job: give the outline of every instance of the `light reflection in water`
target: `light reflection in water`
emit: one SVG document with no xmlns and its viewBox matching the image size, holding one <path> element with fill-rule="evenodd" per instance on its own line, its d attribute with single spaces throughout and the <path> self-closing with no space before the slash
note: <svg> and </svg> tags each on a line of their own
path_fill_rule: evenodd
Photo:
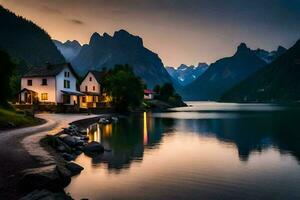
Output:
<svg viewBox="0 0 300 200">
<path fill-rule="evenodd" d="M 143 130 L 144 130 L 143 134 L 144 138 L 143 136 L 144 140 L 143 138 L 143 144 L 146 145 L 148 144 L 148 136 L 147 121 L 147 114 L 148 113 L 144 112 L 143 117 Z"/>
<path fill-rule="evenodd" d="M 94 126 L 89 128 L 89 135 L 94 138 L 93 127 L 97 131 L 103 145 L 112 150 L 94 158 L 87 157 L 83 154 L 78 157 L 76 162 L 85 168 L 80 175 L 73 177 L 72 183 L 65 189 L 76 199 L 86 198 L 95 199 L 221 199 L 273 199 L 278 196 L 278 199 L 300 199 L 300 171 L 299 162 L 300 158 L 298 114 L 277 112 L 269 113 L 227 113 L 231 116 L 220 113 L 207 113 L 213 116 L 205 116 L 206 113 L 193 112 L 169 113 L 156 114 L 144 113 L 136 119 L 125 119 L 115 124 Z"/>
</svg>

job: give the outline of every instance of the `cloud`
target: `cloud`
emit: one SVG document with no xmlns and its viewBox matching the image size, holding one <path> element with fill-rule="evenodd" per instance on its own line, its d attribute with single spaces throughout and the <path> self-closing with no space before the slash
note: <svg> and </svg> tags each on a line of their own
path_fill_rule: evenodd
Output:
<svg viewBox="0 0 300 200">
<path fill-rule="evenodd" d="M 83 25 L 86 24 L 82 21 L 77 19 L 69 19 L 70 21 L 71 22 L 76 25 Z"/>
<path fill-rule="evenodd" d="M 40 9 L 44 12 L 45 12 L 53 14 L 57 14 L 61 15 L 62 13 L 62 11 L 56 8 L 51 7 L 44 5 L 40 7 L 42 8 Z"/>
</svg>

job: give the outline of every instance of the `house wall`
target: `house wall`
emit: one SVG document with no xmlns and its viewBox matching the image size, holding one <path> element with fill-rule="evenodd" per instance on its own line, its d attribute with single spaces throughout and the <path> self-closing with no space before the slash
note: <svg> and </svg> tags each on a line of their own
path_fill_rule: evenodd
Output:
<svg viewBox="0 0 300 200">
<path fill-rule="evenodd" d="M 149 95 L 144 94 L 144 99 L 153 99 L 154 95 L 153 97 L 153 94 L 147 94 Z"/>
<path fill-rule="evenodd" d="M 68 67 L 65 67 L 56 77 L 56 102 L 59 103 L 63 103 L 63 94 L 61 91 L 61 90 L 68 91 L 77 91 L 76 88 L 76 84 L 77 80 L 75 76 Z M 78 103 L 77 98 L 77 96 L 71 96 L 70 106 L 74 104 L 75 101 L 76 105 Z M 70 88 L 64 88 L 64 80 L 69 80 L 70 82 Z M 69 77 L 65 77 L 65 72 L 69 72 L 70 76 Z"/>
<path fill-rule="evenodd" d="M 89 92 L 96 93 L 100 94 L 100 90 L 101 88 L 100 84 L 99 84 L 94 76 L 90 71 L 88 74 L 82 82 L 80 86 L 80 91 L 82 92 Z M 87 86 L 88 88 L 88 90 L 86 91 L 85 87 Z M 93 90 L 93 86 L 95 86 L 95 90 Z M 90 78 L 91 76 L 92 80 L 90 82 Z"/>
<path fill-rule="evenodd" d="M 40 102 L 55 103 L 56 101 L 55 82 L 55 77 L 27 77 L 21 79 L 21 90 L 25 88 L 32 90 L 38 93 L 38 99 Z M 48 95 L 48 100 L 42 100 L 41 98 L 41 94 L 43 93 L 47 93 Z M 47 79 L 47 85 L 42 85 L 42 79 Z M 32 80 L 32 86 L 28 86 L 27 84 L 27 80 Z M 24 97 L 22 97 L 23 99 L 24 101 Z"/>
</svg>

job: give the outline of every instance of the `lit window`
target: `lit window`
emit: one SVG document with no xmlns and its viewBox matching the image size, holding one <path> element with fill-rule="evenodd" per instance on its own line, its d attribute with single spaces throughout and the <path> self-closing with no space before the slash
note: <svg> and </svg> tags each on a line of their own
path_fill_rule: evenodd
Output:
<svg viewBox="0 0 300 200">
<path fill-rule="evenodd" d="M 48 100 L 48 93 L 42 93 L 41 96 L 41 100 Z"/>
<path fill-rule="evenodd" d="M 28 86 L 32 86 L 32 80 L 27 80 L 27 84 Z"/>
<path fill-rule="evenodd" d="M 47 85 L 47 79 L 42 79 L 42 85 Z"/>
<path fill-rule="evenodd" d="M 64 80 L 64 88 L 70 88 L 70 81 L 68 80 Z"/>
<path fill-rule="evenodd" d="M 86 96 L 82 97 L 82 102 L 85 103 L 86 103 L 86 97 L 84 97 Z"/>
</svg>

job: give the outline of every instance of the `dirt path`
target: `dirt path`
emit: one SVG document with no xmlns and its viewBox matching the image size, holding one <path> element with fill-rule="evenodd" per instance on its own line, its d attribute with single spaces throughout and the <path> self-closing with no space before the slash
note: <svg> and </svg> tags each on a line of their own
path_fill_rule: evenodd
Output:
<svg viewBox="0 0 300 200">
<path fill-rule="evenodd" d="M 17 199 L 19 196 L 16 189 L 16 185 L 20 177 L 17 177 L 21 171 L 25 169 L 38 167 L 50 164 L 53 162 L 51 155 L 42 148 L 39 144 L 39 140 L 43 137 L 48 134 L 54 134 L 58 132 L 63 128 L 67 127 L 69 123 L 82 119 L 96 117 L 96 115 L 78 114 L 38 114 L 37 117 L 44 119 L 47 121 L 46 123 L 38 126 L 12 130 L 8 131 L 0 131 L 0 136 L 0 199 Z"/>
</svg>

